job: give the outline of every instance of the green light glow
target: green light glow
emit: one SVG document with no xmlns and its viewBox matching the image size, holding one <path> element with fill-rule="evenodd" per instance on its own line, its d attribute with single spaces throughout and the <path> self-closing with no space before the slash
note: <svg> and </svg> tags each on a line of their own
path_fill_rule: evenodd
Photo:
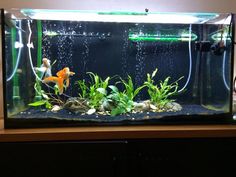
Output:
<svg viewBox="0 0 236 177">
<path fill-rule="evenodd" d="M 191 41 L 195 41 L 197 39 L 197 35 L 193 33 L 191 33 L 191 37 L 189 34 L 184 33 L 180 35 L 158 35 L 142 34 L 143 35 L 133 34 L 129 35 L 129 40 L 138 42 L 141 41 L 151 41 L 149 42 L 160 41 L 167 42 L 171 41 L 175 42 L 176 41 L 180 41 L 184 42 L 185 41 L 189 41 L 191 38 Z"/>
<path fill-rule="evenodd" d="M 98 11 L 74 10 L 70 10 L 36 9 L 21 9 L 21 13 L 25 16 L 26 19 L 30 18 L 40 20 L 48 20 L 71 21 L 81 21 L 111 22 L 134 23 L 160 23 L 167 24 L 165 23 L 174 24 L 200 24 L 205 23 L 214 19 L 221 16 L 221 14 L 215 13 L 185 13 L 155 12 L 133 11 Z"/>
<path fill-rule="evenodd" d="M 220 33 L 216 33 L 211 36 L 212 40 L 218 41 L 223 40 L 223 41 L 226 40 L 231 40 L 229 36 L 228 37 L 228 33 L 222 33 L 224 34 Z"/>
</svg>

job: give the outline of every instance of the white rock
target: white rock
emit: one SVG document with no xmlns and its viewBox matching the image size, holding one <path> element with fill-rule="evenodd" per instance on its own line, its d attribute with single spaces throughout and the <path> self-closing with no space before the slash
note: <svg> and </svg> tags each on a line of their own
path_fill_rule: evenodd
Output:
<svg viewBox="0 0 236 177">
<path fill-rule="evenodd" d="M 54 105 L 52 109 L 51 110 L 52 112 L 56 112 L 62 109 L 61 108 L 59 105 Z"/>
<path fill-rule="evenodd" d="M 94 114 L 96 111 L 96 109 L 92 108 L 93 109 L 89 109 L 87 112 L 88 115 Z"/>
<path fill-rule="evenodd" d="M 179 104 L 175 102 L 173 102 L 173 109 L 172 107 L 173 111 L 178 111 L 182 110 L 182 106 Z"/>
<path fill-rule="evenodd" d="M 134 108 L 135 112 L 140 112 L 149 110 L 149 103 L 145 101 L 143 102 L 134 102 L 133 106 L 134 104 Z"/>
<path fill-rule="evenodd" d="M 150 104 L 150 108 L 154 110 L 157 110 L 157 107 L 155 106 L 156 105 Z"/>
</svg>

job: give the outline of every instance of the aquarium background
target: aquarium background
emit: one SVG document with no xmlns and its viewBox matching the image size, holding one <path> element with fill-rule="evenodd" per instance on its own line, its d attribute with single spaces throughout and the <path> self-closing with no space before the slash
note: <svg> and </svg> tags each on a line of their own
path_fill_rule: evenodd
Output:
<svg viewBox="0 0 236 177">
<path fill-rule="evenodd" d="M 212 51 L 202 52 L 196 50 L 196 41 L 210 41 L 211 45 L 218 41 L 212 37 L 221 29 L 222 25 L 210 24 L 164 24 L 142 23 L 95 22 L 58 21 L 48 20 L 32 20 L 30 23 L 32 31 L 32 36 L 31 40 L 34 46 L 31 50 L 33 63 L 34 67 L 39 67 L 42 63 L 42 58 L 46 57 L 51 60 L 51 63 L 56 62 L 52 67 L 52 76 L 65 67 L 69 67 L 71 71 L 75 72 L 75 75 L 70 78 L 70 85 L 64 94 L 75 97 L 78 96 L 78 87 L 75 82 L 83 79 L 88 80 L 89 76 L 85 73 L 90 72 L 96 73 L 104 79 L 108 76 L 119 76 L 125 80 L 129 74 L 134 81 L 136 87 L 143 84 L 146 79 L 146 75 L 159 68 L 155 80 L 157 82 L 170 76 L 172 82 L 183 76 L 185 77 L 179 81 L 179 89 L 185 90 L 173 98 L 182 105 L 198 105 L 205 108 L 204 114 L 213 114 L 230 112 L 230 103 L 231 45 L 230 40 L 226 40 L 226 50 L 220 55 L 215 55 Z M 30 64 L 28 50 L 26 45 L 21 48 L 21 53 L 19 65 L 13 78 L 6 83 L 7 97 L 7 109 L 9 117 L 14 116 L 28 109 L 28 104 L 32 102 L 36 99 L 37 95 L 34 90 L 35 78 Z M 16 65 L 19 48 L 15 48 L 15 42 L 19 40 L 19 31 L 21 31 L 23 43 L 27 44 L 29 35 L 28 20 L 20 20 L 22 31 L 6 26 L 6 45 L 5 49 L 6 59 L 6 79 L 10 77 Z M 149 98 L 145 89 L 137 96 L 136 101 L 145 100 Z M 189 34 L 189 32 L 194 35 L 191 42 L 180 39 L 182 34 Z M 147 37 L 161 35 L 160 40 L 152 40 Z M 139 39 L 132 39 L 132 36 L 143 36 Z M 111 84 L 115 84 L 117 80 L 116 78 L 111 81 Z M 50 91 L 46 86 L 42 86 L 43 89 Z M 197 115 L 197 109 L 192 113 Z M 118 85 L 118 88 L 122 89 L 122 85 Z M 62 96 L 64 100 L 68 99 Z M 191 111 L 187 113 L 191 115 Z"/>
</svg>

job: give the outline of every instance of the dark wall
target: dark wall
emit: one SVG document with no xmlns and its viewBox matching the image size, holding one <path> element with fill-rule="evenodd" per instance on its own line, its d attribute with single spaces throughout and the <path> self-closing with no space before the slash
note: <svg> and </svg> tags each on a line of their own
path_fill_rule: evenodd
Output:
<svg viewBox="0 0 236 177">
<path fill-rule="evenodd" d="M 133 176 L 140 177 L 166 177 L 170 176 L 183 177 L 230 177 L 236 175 L 235 168 L 236 150 L 236 139 L 172 139 L 150 140 L 109 141 L 67 142 L 17 143 L 0 143 L 1 165 L 0 176 L 9 177 L 7 176 L 16 177 L 55 177 L 59 176 L 68 177 L 94 177 L 92 176 L 127 177 Z"/>
</svg>

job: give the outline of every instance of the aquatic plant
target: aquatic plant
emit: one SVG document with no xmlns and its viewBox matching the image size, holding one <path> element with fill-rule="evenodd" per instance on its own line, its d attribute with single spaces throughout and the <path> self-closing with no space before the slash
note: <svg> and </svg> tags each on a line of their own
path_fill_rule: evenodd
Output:
<svg viewBox="0 0 236 177">
<path fill-rule="evenodd" d="M 79 93 L 78 93 L 80 98 L 87 98 L 89 94 L 89 89 L 84 79 L 82 80 L 77 81 L 77 85 L 79 86 Z"/>
<path fill-rule="evenodd" d="M 113 103 L 113 108 L 111 110 L 111 115 L 114 116 L 126 113 L 131 112 L 133 108 L 133 103 L 134 103 L 130 96 L 129 96 L 124 92 L 120 92 L 116 86 L 110 85 L 111 86 L 107 86 L 112 90 L 111 93 L 107 96 L 106 97 L 107 101 L 109 101 Z"/>
<path fill-rule="evenodd" d="M 50 109 L 53 107 L 53 104 L 62 105 L 63 105 L 63 101 L 58 97 L 59 91 L 57 86 L 53 86 L 54 94 L 50 93 L 47 93 L 42 89 L 40 84 L 38 80 L 36 80 L 36 83 L 34 85 L 34 89 L 37 94 L 37 95 L 41 97 L 41 99 L 34 102 L 27 104 L 30 106 L 36 107 L 41 106 L 45 106 L 45 108 Z M 54 95 L 55 93 L 55 97 Z"/>
<path fill-rule="evenodd" d="M 36 107 L 45 105 L 45 108 L 50 109 L 52 108 L 52 106 L 50 102 L 48 101 L 50 100 L 44 99 L 28 104 L 29 106 L 33 106 Z"/>
<path fill-rule="evenodd" d="M 124 94 L 126 94 L 129 98 L 130 100 L 134 100 L 135 96 L 137 96 L 140 91 L 145 87 L 147 86 L 145 85 L 143 85 L 135 89 L 134 86 L 131 76 L 128 75 L 128 77 L 127 81 L 126 81 L 121 78 L 120 79 L 121 81 L 120 84 L 121 82 L 124 86 L 125 90 L 124 89 Z"/>
<path fill-rule="evenodd" d="M 97 109 L 101 104 L 107 93 L 107 90 L 106 90 L 109 84 L 110 78 L 111 77 L 108 77 L 104 80 L 99 76 L 98 75 L 91 72 L 87 72 L 87 75 L 88 73 L 91 79 L 91 82 L 89 87 L 88 97 L 86 94 L 83 96 L 87 96 L 88 98 L 90 107 Z M 84 86 L 83 91 L 85 91 L 85 87 Z"/>
<path fill-rule="evenodd" d="M 110 77 L 108 77 L 104 80 L 99 76 L 91 72 L 88 72 L 91 80 L 88 85 L 83 79 L 77 82 L 79 89 L 79 95 L 80 99 L 86 100 L 87 104 L 89 108 L 97 111 L 103 114 L 110 114 L 114 116 L 131 112 L 135 109 L 135 104 L 134 99 L 140 92 L 143 88 L 147 87 L 148 93 L 150 97 L 151 103 L 159 108 L 165 106 L 167 103 L 175 101 L 170 98 L 178 93 L 178 81 L 182 79 L 183 77 L 180 78 L 173 83 L 169 83 L 170 77 L 168 77 L 163 81 L 161 81 L 157 84 L 154 83 L 154 78 L 158 70 L 157 69 L 151 74 L 147 73 L 147 78 L 146 82 L 142 85 L 136 88 L 134 86 L 131 76 L 128 75 L 127 80 L 123 80 L 121 77 L 119 82 L 116 82 L 116 84 L 122 84 L 125 90 L 121 91 L 114 85 L 109 85 Z M 146 103 L 140 103 L 139 106 L 142 104 L 143 107 L 143 104 L 146 110 L 147 108 Z M 136 104 L 136 110 L 137 108 L 137 102 Z"/>
<path fill-rule="evenodd" d="M 120 78 L 120 81 L 116 83 L 116 84 L 120 83 L 124 85 L 124 90 L 123 92 L 119 91 L 117 87 L 113 85 L 109 85 L 110 77 L 108 77 L 104 80 L 99 76 L 98 75 L 91 72 L 86 73 L 89 74 L 91 80 L 89 84 L 89 85 L 84 81 L 86 80 L 81 80 L 77 81 L 77 83 L 79 87 L 79 97 L 88 100 L 88 103 L 91 108 L 100 109 L 102 104 L 107 103 L 109 103 L 108 102 L 112 104 L 112 110 L 108 110 L 111 111 L 111 115 L 116 115 L 124 113 L 129 112 L 132 110 L 134 97 L 146 86 L 144 85 L 135 89 L 134 86 L 131 76 L 128 76 L 128 77 L 127 81 Z M 108 92 L 108 88 L 110 88 L 111 92 L 109 94 Z"/>
<path fill-rule="evenodd" d="M 147 86 L 149 95 L 152 103 L 156 105 L 157 106 L 161 106 L 161 107 L 165 106 L 168 102 L 173 102 L 174 100 L 169 98 L 171 98 L 171 97 L 178 94 L 178 86 L 179 88 L 178 82 L 184 77 L 181 77 L 177 80 L 171 83 L 169 83 L 170 77 L 167 77 L 164 81 L 160 81 L 160 83 L 159 84 L 155 84 L 154 81 L 154 77 L 155 77 L 158 70 L 157 68 L 152 72 L 151 76 L 148 72 L 147 77 L 147 81 L 144 82 L 144 85 Z"/>
<path fill-rule="evenodd" d="M 44 90 L 41 89 L 41 86 L 38 80 L 36 80 L 36 83 L 34 85 L 34 90 L 36 91 L 37 95 L 41 97 L 41 100 L 36 101 L 28 104 L 30 106 L 36 107 L 41 106 L 45 106 L 45 108 L 50 109 L 52 108 L 52 104 L 49 102 L 49 98 L 47 94 L 46 94 Z"/>
</svg>

